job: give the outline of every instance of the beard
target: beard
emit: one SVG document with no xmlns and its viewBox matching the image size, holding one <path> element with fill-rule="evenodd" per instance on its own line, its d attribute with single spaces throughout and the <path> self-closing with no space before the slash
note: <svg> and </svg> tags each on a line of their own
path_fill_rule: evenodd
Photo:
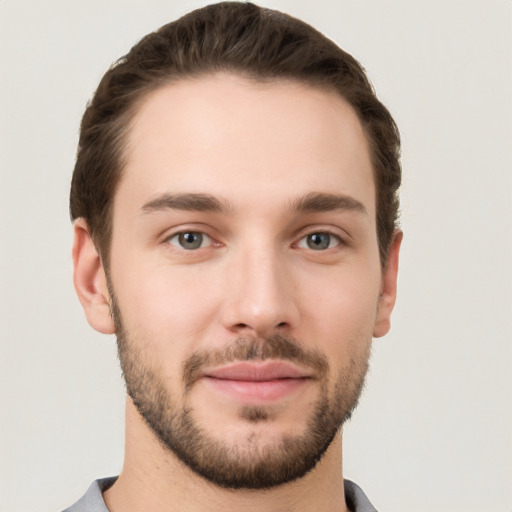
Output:
<svg viewBox="0 0 512 512">
<path fill-rule="evenodd" d="M 357 353 L 352 354 L 347 364 L 330 383 L 329 363 L 325 355 L 314 349 L 306 349 L 296 340 L 289 336 L 277 335 L 264 339 L 240 338 L 221 349 L 194 352 L 182 365 L 183 392 L 181 396 L 172 396 L 160 371 L 147 361 L 147 354 L 140 339 L 135 339 L 125 330 L 119 309 L 111 289 L 111 312 L 115 323 L 119 358 L 128 393 L 139 413 L 165 450 L 172 453 L 191 470 L 213 484 L 230 489 L 264 489 L 284 484 L 303 477 L 316 466 L 345 422 L 349 419 L 359 400 L 368 368 L 371 338 L 358 345 Z M 240 361 L 255 360 L 262 361 L 268 359 L 290 361 L 314 370 L 319 388 L 319 393 L 302 433 L 296 435 L 282 434 L 280 438 L 271 442 L 262 438 L 262 428 L 249 433 L 244 443 L 218 439 L 208 431 L 208 425 L 199 422 L 190 403 L 189 396 L 203 369 L 209 366 Z M 272 421 L 269 409 L 263 406 L 242 406 L 238 412 L 239 418 L 250 424 Z"/>
</svg>

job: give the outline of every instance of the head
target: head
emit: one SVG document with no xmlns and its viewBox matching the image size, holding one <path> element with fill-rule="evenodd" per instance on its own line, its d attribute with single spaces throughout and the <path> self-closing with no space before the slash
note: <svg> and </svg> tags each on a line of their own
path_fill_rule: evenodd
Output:
<svg viewBox="0 0 512 512">
<path fill-rule="evenodd" d="M 108 267 L 112 225 L 113 198 L 125 167 L 126 145 L 130 122 L 144 98 L 164 85 L 184 79 L 224 71 L 259 80 L 291 79 L 324 90 L 334 91 L 346 100 L 358 115 L 367 139 L 372 160 L 376 193 L 376 222 L 381 264 L 385 265 L 389 245 L 396 227 L 399 205 L 397 192 L 402 177 L 399 160 L 400 144 L 398 129 L 386 107 L 378 100 L 362 66 L 350 55 L 306 23 L 279 12 L 240 2 L 224 2 L 198 9 L 146 36 L 125 56 L 119 59 L 105 74 L 83 116 L 77 155 L 70 196 L 70 211 L 72 220 L 84 217 L 104 263 Z"/>
<path fill-rule="evenodd" d="M 223 3 L 196 11 L 144 38 L 106 74 L 84 116 L 72 189 L 71 210 L 75 223 L 75 285 L 91 325 L 101 332 L 117 334 L 120 359 L 130 398 L 128 407 L 161 446 L 195 473 L 216 484 L 232 488 L 266 488 L 306 476 L 328 450 L 357 403 L 367 370 L 372 337 L 386 334 L 395 297 L 399 237 L 395 230 L 399 176 L 397 130 L 387 110 L 380 104 L 359 64 L 312 28 L 288 16 L 244 3 Z"/>
</svg>

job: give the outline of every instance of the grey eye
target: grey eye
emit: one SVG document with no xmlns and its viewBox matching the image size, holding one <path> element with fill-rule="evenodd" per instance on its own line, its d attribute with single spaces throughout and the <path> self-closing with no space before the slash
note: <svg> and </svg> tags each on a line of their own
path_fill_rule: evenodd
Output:
<svg viewBox="0 0 512 512">
<path fill-rule="evenodd" d="M 169 240 L 169 244 L 176 246 L 181 249 L 190 250 L 195 250 L 203 247 L 210 244 L 212 239 L 203 233 L 199 232 L 189 231 L 191 232 L 185 232 L 179 233 L 173 236 Z"/>
<path fill-rule="evenodd" d="M 342 242 L 339 237 L 333 234 L 326 232 L 319 232 L 315 233 L 312 233 L 302 238 L 298 243 L 298 247 L 312 249 L 310 250 L 320 251 L 328 249 L 338 245 Z"/>
</svg>

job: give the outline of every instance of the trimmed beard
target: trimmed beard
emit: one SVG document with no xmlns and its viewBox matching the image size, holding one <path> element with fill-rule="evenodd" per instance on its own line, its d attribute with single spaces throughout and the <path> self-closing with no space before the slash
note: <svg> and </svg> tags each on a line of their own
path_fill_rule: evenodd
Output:
<svg viewBox="0 0 512 512">
<path fill-rule="evenodd" d="M 161 374 L 144 361 L 144 354 L 140 340 L 132 339 L 124 326 L 110 283 L 111 315 L 115 323 L 119 358 L 128 393 L 138 411 L 165 450 L 172 453 L 191 470 L 215 485 L 231 489 L 263 489 L 278 486 L 303 477 L 315 467 L 357 405 L 364 386 L 370 354 L 371 338 L 363 344 L 337 376 L 333 391 L 329 395 L 329 364 L 325 355 L 316 350 L 304 349 L 298 341 L 289 336 L 277 335 L 262 340 L 240 338 L 223 349 L 195 352 L 183 363 L 182 372 L 184 387 L 182 407 L 177 406 L 177 401 L 166 387 Z M 268 359 L 291 361 L 313 369 L 318 376 L 319 396 L 302 435 L 283 435 L 278 442 L 260 444 L 256 433 L 249 434 L 244 447 L 216 439 L 207 431 L 207 425 L 199 424 L 187 399 L 202 369 L 213 364 L 225 364 L 236 361 L 263 360 Z M 266 407 L 245 406 L 240 408 L 239 417 L 250 423 L 270 421 Z"/>
</svg>

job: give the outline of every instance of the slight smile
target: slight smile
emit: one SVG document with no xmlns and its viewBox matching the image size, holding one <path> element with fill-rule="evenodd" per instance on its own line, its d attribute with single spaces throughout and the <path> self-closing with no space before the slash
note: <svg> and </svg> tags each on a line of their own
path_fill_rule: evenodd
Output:
<svg viewBox="0 0 512 512">
<path fill-rule="evenodd" d="M 201 378 L 217 390 L 244 404 L 261 404 L 276 401 L 284 398 L 297 391 L 312 380 L 312 375 L 308 372 L 300 369 L 290 363 L 281 361 L 267 361 L 263 362 L 241 362 L 205 371 Z"/>
</svg>

